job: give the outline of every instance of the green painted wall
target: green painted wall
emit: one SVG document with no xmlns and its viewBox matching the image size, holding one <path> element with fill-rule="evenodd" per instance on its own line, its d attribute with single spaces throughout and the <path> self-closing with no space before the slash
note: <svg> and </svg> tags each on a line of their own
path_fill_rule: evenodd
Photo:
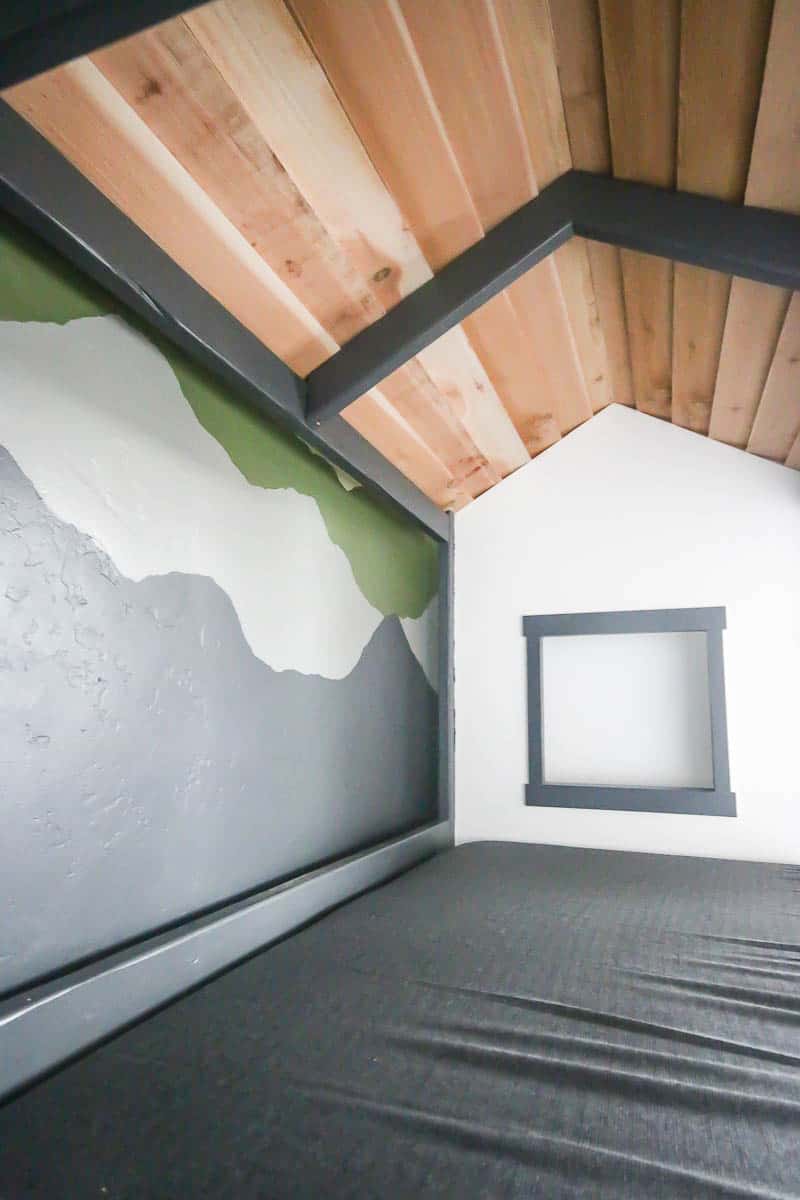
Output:
<svg viewBox="0 0 800 1200">
<path fill-rule="evenodd" d="M 187 359 L 178 349 L 146 328 L 138 318 L 44 244 L 0 214 L 0 320 L 54 322 L 60 324 L 79 318 L 115 313 L 122 316 L 156 345 L 170 364 L 191 407 L 206 430 L 220 442 L 249 483 L 266 488 L 292 488 L 315 499 L 332 540 L 342 548 L 351 563 L 355 579 L 368 600 L 383 613 L 417 618 L 424 610 L 438 586 L 437 545 L 418 528 L 377 501 L 362 487 L 349 492 L 341 486 L 332 467 L 295 436 L 269 423 L 237 401 L 210 374 Z"/>
</svg>

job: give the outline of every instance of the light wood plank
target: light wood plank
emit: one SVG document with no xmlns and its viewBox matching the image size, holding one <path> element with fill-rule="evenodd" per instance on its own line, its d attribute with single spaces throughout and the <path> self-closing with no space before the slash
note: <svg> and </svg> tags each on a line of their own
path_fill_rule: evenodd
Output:
<svg viewBox="0 0 800 1200">
<path fill-rule="evenodd" d="M 414 360 L 382 381 L 379 390 L 421 439 L 434 448 L 437 455 L 448 467 L 456 487 L 467 492 L 473 498 L 500 481 L 500 476 L 467 435 L 456 415 L 453 402 L 445 397 L 433 384 L 419 361 Z"/>
<path fill-rule="evenodd" d="M 796 0 L 776 0 L 774 9 L 744 203 L 791 212 L 800 212 L 800 91 L 797 85 L 797 72 L 800 61 L 800 24 Z M 709 429 L 710 436 L 736 446 L 746 447 L 789 304 L 789 292 L 738 278 L 732 282 Z"/>
<path fill-rule="evenodd" d="M 671 261 L 623 249 L 620 253 L 636 408 L 648 414 L 669 420 L 671 415 L 672 378 L 673 266 Z"/>
<path fill-rule="evenodd" d="M 338 100 L 323 71 L 281 0 L 219 0 L 186 13 L 184 20 L 304 198 L 330 234 L 357 265 L 363 277 L 376 279 L 386 308 L 428 280 L 431 274 L 414 238 L 406 226 L 397 204 L 381 182 L 363 147 L 359 145 Z"/>
<path fill-rule="evenodd" d="M 488 464 L 493 475 L 501 478 L 528 463 L 530 456 L 482 363 L 463 329 L 457 326 L 419 353 L 418 359 L 439 392 L 449 404 Z"/>
<path fill-rule="evenodd" d="M 483 236 L 483 228 L 399 6 L 382 0 L 349 0 L 346 17 L 336 0 L 294 0 L 291 6 L 332 82 L 352 124 L 407 219 L 432 268 L 438 270 Z M 535 345 L 530 346 L 508 296 L 503 295 L 483 307 L 467 319 L 462 325 L 530 453 L 538 453 L 561 435 Z"/>
<path fill-rule="evenodd" d="M 634 406 L 633 387 L 621 260 L 619 248 L 595 242 L 585 242 L 586 249 L 591 269 L 596 302 L 603 331 L 611 383 L 611 395 L 613 402 L 629 406 Z"/>
<path fill-rule="evenodd" d="M 755 134 L 749 168 L 745 202 L 795 214 L 800 206 L 800 181 L 797 168 L 800 161 L 800 92 L 797 75 L 800 58 L 800 15 L 796 0 L 775 0 Z"/>
<path fill-rule="evenodd" d="M 611 170 L 611 156 L 600 23 L 597 0 L 555 0 L 550 6 L 554 35 L 557 66 L 573 165 L 579 169 L 601 174 L 609 174 Z"/>
<path fill-rule="evenodd" d="M 748 451 L 780 462 L 787 459 L 800 432 L 800 294 L 794 293 L 788 309 L 747 446 Z"/>
<path fill-rule="evenodd" d="M 506 291 L 512 301 L 525 338 L 536 357 L 538 365 L 537 382 L 557 414 L 562 435 L 569 432 L 592 416 L 592 407 L 578 361 L 578 354 L 563 292 L 551 260 L 543 260 Z"/>
<path fill-rule="evenodd" d="M 570 325 L 590 404 L 593 413 L 601 410 L 614 400 L 612 378 L 607 352 L 603 325 L 601 321 L 591 263 L 585 239 L 573 239 L 555 251 L 553 259 L 563 295 L 565 311 Z"/>
<path fill-rule="evenodd" d="M 556 60 L 556 50 L 548 0 L 529 0 L 525 5 L 513 0 L 495 0 L 488 8 L 490 19 L 495 15 L 501 55 L 505 58 L 529 153 L 538 191 L 571 167 L 572 163 Z M 587 394 L 593 411 L 598 411 L 612 401 L 612 380 L 587 246 L 583 240 L 572 240 L 556 252 L 553 260 L 561 287 Z"/>
<path fill-rule="evenodd" d="M 338 346 L 384 314 L 385 308 L 313 213 L 185 23 L 178 19 L 92 55 L 93 61 L 147 125 L 336 342 Z M 427 438 L 455 477 L 474 496 L 498 480 L 450 407 L 444 401 L 416 360 L 384 382 L 381 390 L 422 438 Z M 426 403 L 410 405 L 407 399 L 414 388 Z"/>
<path fill-rule="evenodd" d="M 186 271 L 262 341 L 297 371 L 306 374 L 333 352 L 337 345 L 244 237 L 210 200 L 192 177 L 168 151 L 89 59 L 81 59 L 7 91 L 4 98 Z"/>
<path fill-rule="evenodd" d="M 507 293 L 514 307 L 523 335 L 537 364 L 537 383 L 550 406 L 556 409 L 562 434 L 569 431 L 590 417 L 593 411 L 560 281 L 552 257 L 539 264 L 507 289 Z"/>
<path fill-rule="evenodd" d="M 497 27 L 484 0 L 438 0 L 434 5 L 422 0 L 399 0 L 399 4 L 448 138 L 484 231 L 492 228 L 536 194 L 537 182 L 508 70 L 499 42 Z"/>
<path fill-rule="evenodd" d="M 337 342 L 343 344 L 384 311 L 348 257 L 332 239 L 285 172 L 235 96 L 182 20 L 176 19 L 91 55 L 92 61 L 192 177 Z"/>
<path fill-rule="evenodd" d="M 735 278 L 731 285 L 709 427 L 709 436 L 740 448 L 746 447 L 789 304 L 790 295 L 787 291 L 746 279 Z"/>
<path fill-rule="evenodd" d="M 534 456 L 561 439 L 561 421 L 557 403 L 557 394 L 553 392 L 546 365 L 537 352 L 537 344 L 529 340 L 509 295 L 502 293 L 490 301 L 463 322 L 462 326 L 499 393 L 529 454 Z"/>
<path fill-rule="evenodd" d="M 658 4 L 632 3 L 628 0 L 600 0 L 601 28 L 614 175 L 671 188 L 674 184 L 677 123 L 677 94 L 680 9 L 678 0 L 662 0 Z M 626 250 L 622 252 L 622 269 L 636 407 L 654 416 L 671 417 L 672 305 L 673 263 Z"/>
<path fill-rule="evenodd" d="M 348 407 L 348 422 L 427 495 L 444 509 L 459 511 L 471 501 L 472 494 L 434 453 L 427 443 L 413 430 L 378 388 L 369 392 Z"/>
<path fill-rule="evenodd" d="M 740 448 L 746 447 L 789 304 L 790 292 L 749 280 L 734 278 L 731 287 L 709 426 L 709 436 Z"/>
<path fill-rule="evenodd" d="M 400 0 L 400 6 L 431 92 L 483 228 L 487 231 L 537 193 L 538 187 L 524 126 L 493 6 L 486 0 L 442 0 L 433 6 L 423 0 Z M 576 340 L 567 311 L 556 265 L 552 257 L 507 290 L 535 357 L 547 371 L 545 394 L 550 394 L 550 379 L 559 379 L 554 391 L 563 433 L 589 417 L 592 410 Z M 453 87 L 453 56 L 459 62 L 459 73 L 470 80 L 469 88 Z M 572 289 L 579 303 L 584 301 L 580 287 Z"/>
<path fill-rule="evenodd" d="M 221 0 L 186 14 L 185 20 L 323 225 L 358 267 L 387 308 L 431 277 L 431 271 L 414 237 L 350 123 L 328 79 L 281 0 Z M 528 453 L 465 334 L 457 328 L 419 355 L 420 362 L 494 472 L 502 476 L 528 461 Z"/>
<path fill-rule="evenodd" d="M 674 185 L 677 124 L 677 96 L 680 5 L 677 0 L 666 0 L 653 4 L 631 4 L 626 0 L 599 0 L 613 167 L 615 176 L 669 187 Z"/>
<path fill-rule="evenodd" d="M 675 262 L 674 273 L 672 376 L 672 419 L 674 423 L 698 433 L 708 434 L 731 284 L 731 278 L 720 273 Z"/>
<path fill-rule="evenodd" d="M 680 111 L 678 133 L 677 187 L 740 204 L 745 191 L 771 23 L 772 0 L 692 0 L 681 0 Z"/>
<path fill-rule="evenodd" d="M 540 189 L 571 168 L 572 160 L 559 79 L 553 28 L 548 0 L 490 0 L 486 5 L 490 21 L 496 20 L 497 33 L 507 64 L 537 184 Z"/>
<path fill-rule="evenodd" d="M 211 201 L 188 171 L 176 160 L 92 62 L 85 58 L 12 89 L 5 98 L 203 287 L 297 372 L 305 374 L 337 348 L 336 341 L 300 302 L 248 240 Z M 429 496 L 444 507 L 461 504 L 481 488 L 475 481 L 471 492 L 452 469 L 418 450 L 418 439 L 398 414 L 394 422 L 378 411 L 369 422 L 369 409 L 385 401 L 375 392 L 362 404 L 362 427 L 370 427 L 372 444 L 393 461 L 409 461 L 413 447 L 421 460 L 408 474 Z"/>
<path fill-rule="evenodd" d="M 607 174 L 612 171 L 599 18 L 595 0 L 557 0 L 550 8 L 553 27 L 555 55 L 573 165 L 578 169 Z M 589 242 L 584 243 L 590 266 L 598 314 L 603 332 L 613 401 L 627 405 L 633 405 L 633 392 L 620 256 L 617 248 Z"/>
<path fill-rule="evenodd" d="M 388 184 L 430 266 L 436 271 L 482 237 L 484 231 L 437 109 L 399 6 L 391 0 L 349 0 L 345 10 L 337 0 L 289 0 L 289 5 L 333 85 L 347 115 L 382 178 Z M 425 170 L 420 170 L 421 154 Z"/>
<path fill-rule="evenodd" d="M 681 19 L 680 101 L 678 135 L 677 187 L 739 203 L 744 195 L 770 25 L 772 0 L 739 0 L 733 5 L 727 0 L 683 0 Z M 708 432 L 730 289 L 730 277 L 684 264 L 676 264 L 674 282 L 673 384 L 672 420 L 701 434 Z"/>
</svg>

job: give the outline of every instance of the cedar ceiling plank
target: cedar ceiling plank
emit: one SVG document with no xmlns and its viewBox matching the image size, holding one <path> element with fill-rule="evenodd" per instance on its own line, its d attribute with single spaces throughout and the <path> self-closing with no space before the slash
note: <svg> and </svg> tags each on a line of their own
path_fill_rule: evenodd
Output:
<svg viewBox="0 0 800 1200">
<path fill-rule="evenodd" d="M 740 204 L 745 191 L 770 28 L 772 0 L 739 0 L 732 6 L 728 0 L 683 0 L 682 7 L 677 179 L 678 188 Z"/>
<path fill-rule="evenodd" d="M 550 7 L 554 35 L 557 66 L 572 162 L 577 169 L 606 174 L 612 170 L 599 17 L 595 0 L 557 0 Z M 613 400 L 626 406 L 634 403 L 620 255 L 618 248 L 593 242 L 585 243 L 591 271 L 598 314 L 603 331 Z"/>
<path fill-rule="evenodd" d="M 386 310 L 312 212 L 186 24 L 180 18 L 93 55 L 93 61 L 162 142 L 339 345 L 362 330 Z M 468 472 L 470 494 L 477 494 L 497 481 L 458 420 L 439 395 L 417 361 L 412 361 L 383 384 L 382 392 L 422 437 L 428 436 L 460 482 Z M 427 404 L 408 405 L 407 398 L 414 387 Z"/>
<path fill-rule="evenodd" d="M 349 423 L 419 488 L 442 508 L 457 511 L 469 503 L 471 496 L 423 440 L 414 431 L 378 389 L 374 389 L 348 406 L 347 415 Z"/>
<path fill-rule="evenodd" d="M 748 174 L 745 203 L 791 213 L 800 211 L 800 92 L 797 75 L 800 58 L 800 15 L 796 0 L 775 0 L 756 128 Z"/>
<path fill-rule="evenodd" d="M 529 454 L 534 456 L 561 438 L 561 430 L 555 397 L 549 387 L 546 371 L 534 355 L 533 348 L 526 339 L 516 311 L 508 295 L 501 292 L 462 322 L 463 328 L 493 381 Z"/>
<path fill-rule="evenodd" d="M 425 0 L 397 0 L 445 130 L 483 229 L 488 231 L 528 201 L 538 190 L 518 108 L 512 98 L 511 80 L 485 0 L 438 0 L 434 5 Z"/>
<path fill-rule="evenodd" d="M 557 414 L 562 434 L 569 432 L 592 416 L 592 408 L 585 382 L 578 363 L 578 355 L 562 289 L 551 256 L 536 265 L 507 289 L 518 316 L 522 330 L 538 360 L 537 383 Z"/>
<path fill-rule="evenodd" d="M 790 292 L 748 279 L 734 278 L 731 285 L 709 427 L 709 436 L 740 448 L 746 447 L 789 304 Z"/>
<path fill-rule="evenodd" d="M 487 0 L 442 0 L 433 6 L 424 0 L 398 0 L 438 112 L 484 230 L 492 228 L 538 193 L 538 185 L 517 97 L 492 4 Z M 537 377 L 541 396 L 556 406 L 562 433 L 591 416 L 592 408 L 555 261 L 551 257 L 507 288 L 531 353 L 545 373 Z M 469 88 L 453 86 L 456 79 L 470 79 Z M 579 301 L 584 300 L 580 285 L 571 289 Z"/>
<path fill-rule="evenodd" d="M 679 5 L 677 0 L 667 0 L 654 4 L 631 4 L 626 0 L 599 0 L 613 167 L 615 176 L 668 188 L 674 185 L 677 124 L 677 95 L 679 28 Z"/>
<path fill-rule="evenodd" d="M 585 244 L 592 274 L 596 304 L 603 330 L 608 366 L 610 375 L 612 400 L 617 403 L 629 406 L 634 406 L 634 398 L 620 251 L 617 247 L 587 240 Z"/>
<path fill-rule="evenodd" d="M 483 227 L 447 136 L 403 17 L 394 0 L 348 0 L 346 11 L 338 0 L 289 0 L 290 6 L 333 85 L 351 123 L 410 226 L 430 266 L 437 271 L 482 237 Z"/>
<path fill-rule="evenodd" d="M 220 0 L 184 14 L 185 21 L 305 199 L 330 234 L 378 290 L 386 309 L 430 278 L 429 269 L 393 198 L 382 185 L 370 160 L 357 141 L 334 91 L 281 0 Z"/>
<path fill-rule="evenodd" d="M 188 13 L 184 18 L 324 227 L 357 266 L 386 309 L 432 276 L 421 250 L 350 123 L 328 79 L 282 0 L 220 0 L 216 3 Z M 421 353 L 418 359 L 474 443 L 477 456 L 486 460 L 495 479 L 528 461 L 526 449 L 464 333 L 456 328 Z"/>
<path fill-rule="evenodd" d="M 310 209 L 184 21 L 176 19 L 91 55 L 92 61 L 193 178 L 336 341 L 340 345 L 356 334 L 384 311 L 359 274 Z"/>
<path fill-rule="evenodd" d="M 456 484 L 471 496 L 476 496 L 499 481 L 498 475 L 468 437 L 447 400 L 433 384 L 418 360 L 412 360 L 380 382 L 379 390 L 423 441 L 429 442 L 435 449 L 438 457 L 447 464 Z"/>
<path fill-rule="evenodd" d="M 730 277 L 718 272 L 682 263 L 674 263 L 672 394 L 672 420 L 676 424 L 701 434 L 708 434 L 731 283 Z"/>
<path fill-rule="evenodd" d="M 489 0 L 488 9 L 496 14 L 497 29 L 519 109 L 520 119 L 539 190 L 573 167 L 556 59 L 556 49 L 548 0 L 527 0 L 522 4 L 515 0 Z"/>
<path fill-rule="evenodd" d="M 555 0 L 551 7 L 558 73 L 573 166 L 577 169 L 608 175 L 611 171 L 611 157 L 600 24 L 596 0 Z"/>
<path fill-rule="evenodd" d="M 528 462 L 530 456 L 482 363 L 463 329 L 457 325 L 421 351 L 417 357 L 438 390 L 448 401 L 454 413 L 465 427 L 496 481 Z"/>
<path fill-rule="evenodd" d="M 614 175 L 670 188 L 675 182 L 680 11 L 679 0 L 662 0 L 658 3 L 632 3 L 628 0 L 600 0 L 601 30 Z M 671 415 L 672 311 L 673 263 L 624 249 L 621 255 L 627 321 L 636 406 L 642 411 L 668 419 Z"/>
<path fill-rule="evenodd" d="M 307 373 L 337 347 L 334 340 L 303 306 L 240 232 L 227 219 L 89 59 L 82 59 L 9 90 L 3 97 L 61 151 L 96 186 L 203 287 L 298 373 Z M 436 461 L 422 461 L 415 473 L 406 472 L 430 498 L 444 507 L 460 503 L 472 494 L 459 483 L 456 473 Z M 370 441 L 393 462 L 396 448 L 417 443 L 404 423 L 375 418 Z M 376 404 L 371 397 L 362 408 Z"/>
<path fill-rule="evenodd" d="M 390 189 L 434 271 L 440 269 L 483 236 L 483 228 L 404 19 L 397 4 L 375 0 L 349 0 L 346 20 L 341 5 L 331 0 L 292 0 L 292 9 L 333 84 L 349 118 L 384 181 Z M 546 381 L 541 379 L 539 363 L 522 330 L 508 295 L 501 295 L 471 315 L 462 325 L 504 404 L 529 453 L 537 453 L 560 437 L 558 421 L 553 419 L 553 399 L 546 394 Z"/>
<path fill-rule="evenodd" d="M 775 0 L 759 106 L 745 194 L 745 203 L 800 214 L 800 89 L 797 85 L 797 70 L 800 59 L 800 24 L 796 0 Z M 712 409 L 709 434 L 716 439 L 744 448 L 747 444 L 790 301 L 790 292 L 736 277 L 732 283 Z"/>
<path fill-rule="evenodd" d="M 787 459 L 800 432 L 800 293 L 794 293 L 783 326 L 746 449 L 752 453 L 781 462 Z"/>
<path fill-rule="evenodd" d="M 571 168 L 572 163 L 556 60 L 556 49 L 548 0 L 531 0 L 521 5 L 516 0 L 495 0 L 489 11 L 495 13 L 501 55 L 505 57 L 538 191 Z M 555 251 L 554 262 L 592 411 L 598 411 L 612 401 L 612 383 L 603 328 L 598 309 L 590 261 L 585 241 L 573 239 Z"/>
<path fill-rule="evenodd" d="M 28 121 L 191 276 L 263 342 L 298 373 L 310 371 L 333 352 L 335 342 L 206 195 L 88 58 L 81 59 L 8 90 L 3 98 Z"/>
<path fill-rule="evenodd" d="M 590 258 L 587 249 L 587 242 L 583 239 L 573 238 L 554 251 L 553 257 L 576 347 L 592 412 L 600 411 L 614 400 L 612 377 L 606 349 L 604 331 L 600 316 Z"/>
<path fill-rule="evenodd" d="M 552 256 L 529 271 L 506 290 L 512 304 L 531 355 L 537 363 L 536 382 L 541 401 L 556 412 L 561 433 L 566 433 L 589 418 L 593 411 L 578 356 L 577 348 L 558 274 Z"/>
<path fill-rule="evenodd" d="M 640 411 L 669 420 L 671 416 L 671 376 L 673 301 L 673 265 L 671 261 L 629 250 L 621 250 L 620 254 L 635 404 Z"/>
<path fill-rule="evenodd" d="M 772 11 L 772 0 L 739 0 L 732 6 L 728 0 L 682 0 L 677 179 L 678 189 L 740 203 L 744 195 Z M 728 276 L 677 262 L 674 279 L 673 380 L 672 421 L 702 434 L 708 431 L 731 284 Z"/>
</svg>

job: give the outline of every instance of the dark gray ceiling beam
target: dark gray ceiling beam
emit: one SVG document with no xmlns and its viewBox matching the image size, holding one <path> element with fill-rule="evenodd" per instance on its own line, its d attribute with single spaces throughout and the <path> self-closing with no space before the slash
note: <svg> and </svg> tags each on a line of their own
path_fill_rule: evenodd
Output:
<svg viewBox="0 0 800 1200">
<path fill-rule="evenodd" d="M 324 428 L 327 421 L 520 276 L 574 235 L 800 291 L 800 216 L 732 204 L 716 199 L 570 170 L 475 244 L 310 374 L 307 380 L 308 423 Z"/>
<path fill-rule="evenodd" d="M 157 331 L 207 369 L 254 409 L 292 430 L 323 453 L 326 458 L 411 517 L 439 541 L 448 541 L 448 517 L 344 420 L 337 416 L 320 430 L 305 424 L 306 384 L 173 261 L 26 122 L 0 100 L 0 206 L 44 239 Z"/>
<path fill-rule="evenodd" d="M 308 421 L 319 427 L 529 270 L 572 236 L 571 218 L 568 209 L 569 177 L 564 175 L 527 204 L 515 212 L 381 318 L 361 332 L 308 376 Z"/>
<path fill-rule="evenodd" d="M 183 0 L 4 0 L 0 17 L 0 89 L 5 88 L 165 20 L 196 5 Z"/>
<path fill-rule="evenodd" d="M 800 290 L 800 216 L 757 207 L 736 205 L 710 197 L 574 171 L 569 173 L 570 207 L 575 235 L 792 290 Z"/>
</svg>

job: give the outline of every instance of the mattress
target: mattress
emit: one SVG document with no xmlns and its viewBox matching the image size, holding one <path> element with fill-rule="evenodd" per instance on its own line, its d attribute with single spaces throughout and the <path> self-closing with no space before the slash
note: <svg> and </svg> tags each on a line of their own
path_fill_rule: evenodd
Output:
<svg viewBox="0 0 800 1200">
<path fill-rule="evenodd" d="M 799 1197 L 800 1185 L 800 867 L 510 844 L 480 843 L 449 851 L 350 903 L 138 1024 L 0 1109 L 0 1197 L 11 1198 L 282 1198 L 561 1197 Z"/>
</svg>

